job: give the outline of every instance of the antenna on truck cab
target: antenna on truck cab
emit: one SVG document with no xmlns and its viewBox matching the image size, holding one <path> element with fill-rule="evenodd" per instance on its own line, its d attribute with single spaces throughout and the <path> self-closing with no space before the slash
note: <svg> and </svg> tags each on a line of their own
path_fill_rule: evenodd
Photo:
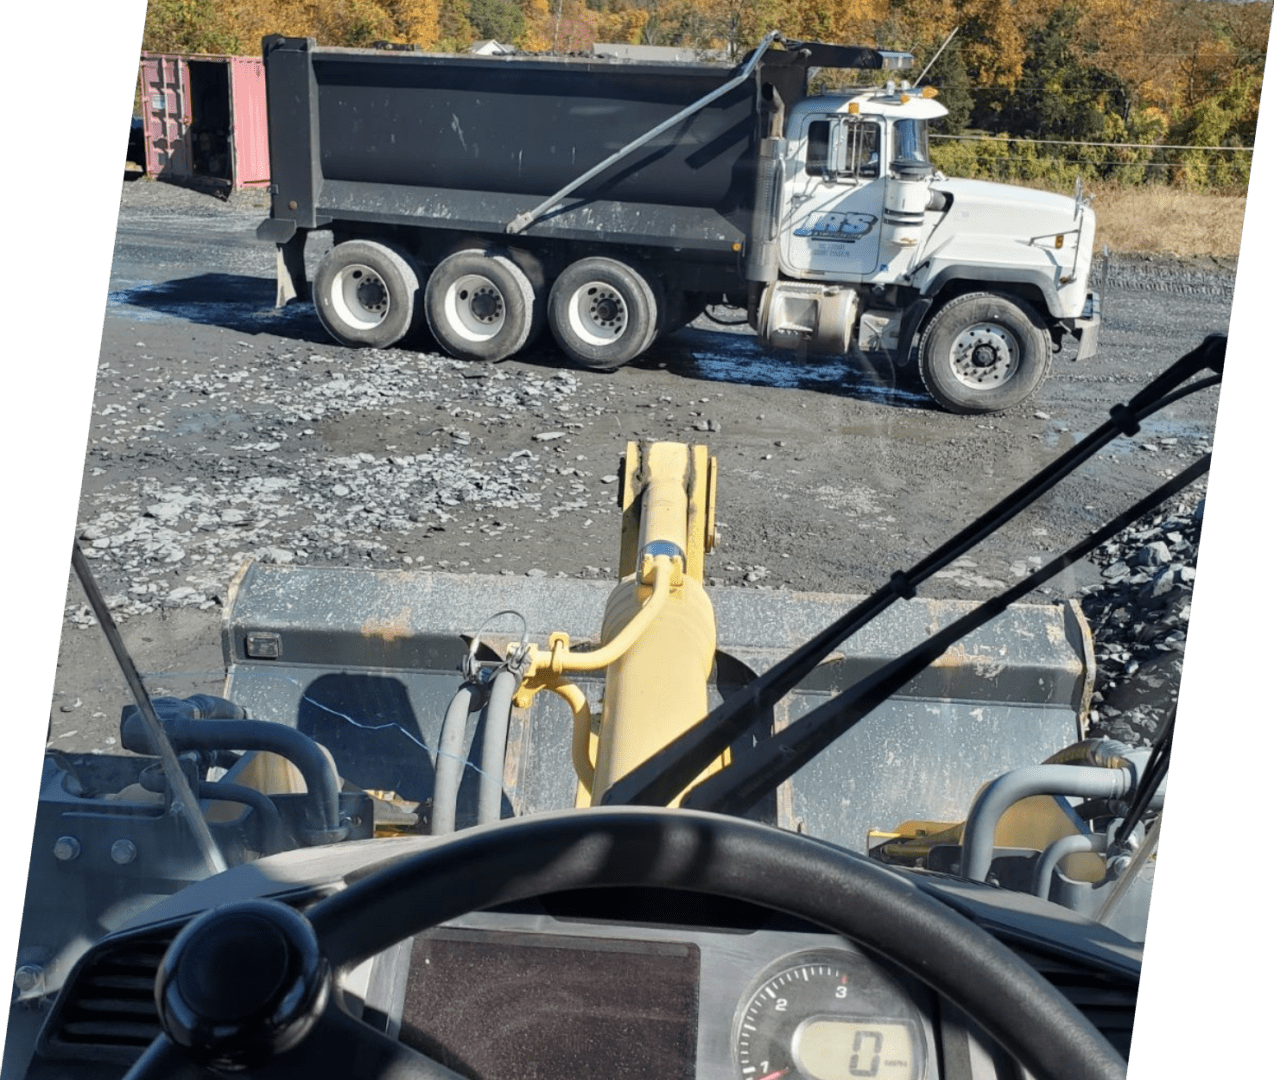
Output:
<svg viewBox="0 0 1274 1080">
<path fill-rule="evenodd" d="M 918 88 L 923 82 L 925 76 L 936 61 L 953 39 L 960 28 L 958 24 L 951 32 L 943 43 L 931 58 L 928 63 L 917 78 L 914 85 Z"/>
</svg>

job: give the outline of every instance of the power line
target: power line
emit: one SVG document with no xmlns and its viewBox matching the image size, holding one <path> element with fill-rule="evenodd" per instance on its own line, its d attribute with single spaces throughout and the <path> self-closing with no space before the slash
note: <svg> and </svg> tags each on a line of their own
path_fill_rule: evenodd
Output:
<svg viewBox="0 0 1274 1080">
<path fill-rule="evenodd" d="M 1103 142 L 1090 142 L 1074 140 L 1015 138 L 986 135 L 949 135 L 930 133 L 930 139 L 962 140 L 967 141 L 992 141 L 1002 143 L 1024 143 L 1061 146 L 1065 145 L 1116 148 L 1125 148 L 1141 150 L 1181 150 L 1185 151 L 1200 150 L 1252 151 L 1254 147 L 1236 146 L 1213 146 L 1179 145 Z"/>
<path fill-rule="evenodd" d="M 1116 168 L 1120 167 L 1139 168 L 1181 169 L 1188 168 L 1187 164 L 1170 162 L 1130 162 L 1108 161 L 1092 161 L 1081 159 L 1070 159 L 1056 158 L 1049 161 L 1058 164 L 1070 164 L 1086 166 L 1098 169 Z M 1006 159 L 1001 159 L 1006 167 L 1012 166 L 1012 162 Z"/>
</svg>

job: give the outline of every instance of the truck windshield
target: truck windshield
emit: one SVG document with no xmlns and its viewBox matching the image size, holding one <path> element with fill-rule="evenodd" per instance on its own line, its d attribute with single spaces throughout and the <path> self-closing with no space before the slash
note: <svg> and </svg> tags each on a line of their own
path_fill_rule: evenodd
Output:
<svg viewBox="0 0 1274 1080">
<path fill-rule="evenodd" d="M 894 160 L 900 161 L 929 164 L 927 121 L 921 119 L 901 120 L 896 123 L 896 144 Z"/>
</svg>

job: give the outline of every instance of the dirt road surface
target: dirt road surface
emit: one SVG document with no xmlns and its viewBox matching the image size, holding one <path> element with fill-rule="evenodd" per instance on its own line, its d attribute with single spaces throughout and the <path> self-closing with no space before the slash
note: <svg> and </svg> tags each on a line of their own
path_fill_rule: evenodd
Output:
<svg viewBox="0 0 1274 1080">
<path fill-rule="evenodd" d="M 704 441 L 719 460 L 719 549 L 709 557 L 710 584 L 862 594 L 909 566 L 1097 424 L 1169 362 L 1228 324 L 1234 262 L 1111 257 L 1105 281 L 1102 344 L 1097 358 L 1076 364 L 1073 345 L 1054 359 L 1052 374 L 1032 401 L 1000 416 L 958 417 L 936 410 L 909 371 L 900 380 L 851 360 L 802 361 L 762 350 L 749 332 L 719 331 L 702 318 L 629 367 L 610 375 L 572 369 L 546 339 L 522 359 L 492 366 L 453 361 L 424 340 L 413 348 L 358 352 L 331 343 L 307 304 L 274 309 L 273 250 L 252 235 L 267 210 L 263 195 L 242 193 L 228 199 L 141 180 L 124 186 L 76 531 L 136 659 L 154 693 L 217 692 L 222 669 L 218 630 L 227 586 L 245 557 L 283 563 L 438 569 L 463 573 L 606 578 L 615 572 L 619 528 L 615 475 L 627 440 Z M 1102 453 L 1099 459 L 925 587 L 925 595 L 979 599 L 1020 578 L 1210 447 L 1218 395 L 1211 391 L 1186 399 Z M 72 581 L 51 715 L 51 745 L 64 750 L 113 750 L 125 687 Z M 1042 601 L 1075 595 L 1099 579 L 1097 567 L 1080 565 L 1053 582 Z"/>
</svg>

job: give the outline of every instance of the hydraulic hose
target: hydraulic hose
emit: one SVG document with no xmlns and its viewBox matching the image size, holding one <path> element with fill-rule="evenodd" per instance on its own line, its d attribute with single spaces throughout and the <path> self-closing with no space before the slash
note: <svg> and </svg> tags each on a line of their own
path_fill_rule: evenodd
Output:
<svg viewBox="0 0 1274 1080">
<path fill-rule="evenodd" d="M 464 682 L 457 691 L 447 709 L 441 732 L 435 767 L 433 806 L 429 831 L 434 835 L 444 835 L 455 831 L 456 806 L 466 758 L 464 741 L 468 716 L 477 706 L 481 688 L 475 682 Z"/>
<path fill-rule="evenodd" d="M 1055 753 L 1045 760 L 1043 764 L 1076 764 L 1102 768 L 1132 768 L 1130 761 L 1124 756 L 1130 749 L 1127 745 L 1112 740 L 1099 738 L 1090 738 L 1082 740 Z"/>
<path fill-rule="evenodd" d="M 246 805 L 259 815 L 262 823 L 261 832 L 264 848 L 262 853 L 267 855 L 290 849 L 293 845 L 277 807 L 267 795 L 246 785 L 232 784 L 223 781 L 213 782 L 203 781 L 198 784 L 198 795 L 201 800 L 237 802 Z"/>
<path fill-rule="evenodd" d="M 651 595 L 628 623 L 608 642 L 595 650 L 579 653 L 571 653 L 564 636 L 553 635 L 550 640 L 550 651 L 546 654 L 532 647 L 530 675 L 550 671 L 554 674 L 588 672 L 608 667 L 628 651 L 653 623 L 666 604 L 670 596 L 673 568 L 671 558 L 665 555 L 657 555 L 654 560 L 654 575 Z"/>
<path fill-rule="evenodd" d="M 262 822 L 263 854 L 271 854 L 292 848 L 296 844 L 285 826 L 274 802 L 263 792 L 245 785 L 222 782 L 199 781 L 195 787 L 195 792 L 201 801 L 220 801 L 240 803 L 249 807 L 258 814 Z M 139 783 L 145 790 L 163 795 L 167 780 L 161 771 L 146 768 L 139 777 Z"/>
<path fill-rule="evenodd" d="M 187 702 L 176 699 L 159 699 L 154 702 L 157 714 L 170 743 L 178 753 L 190 750 L 253 750 L 275 753 L 294 764 L 304 779 L 310 804 L 319 822 L 318 829 L 324 834 L 311 837 L 312 842 L 331 842 L 347 831 L 340 822 L 337 778 L 330 760 L 315 741 L 297 729 L 278 723 L 248 719 L 193 719 L 191 714 L 201 712 L 198 699 L 215 702 L 202 694 Z M 121 719 L 121 740 L 125 748 L 138 753 L 153 754 L 150 735 L 137 711 L 129 708 Z"/>
<path fill-rule="evenodd" d="M 1053 875 L 1061 860 L 1070 854 L 1087 853 L 1103 854 L 1106 850 L 1107 842 L 1104 834 L 1081 833 L 1062 837 L 1050 845 L 1041 855 L 1035 867 L 1034 886 L 1034 894 L 1044 899 L 1049 899 Z"/>
<path fill-rule="evenodd" d="M 578 779 L 585 792 L 591 796 L 595 770 L 594 752 L 592 746 L 592 712 L 587 698 L 583 691 L 574 683 L 559 681 L 546 686 L 571 706 L 573 717 L 572 742 L 572 762 Z"/>
<path fill-rule="evenodd" d="M 486 720 L 481 750 L 477 817 L 478 825 L 500 821 L 503 790 L 502 783 L 512 702 L 521 680 L 515 673 L 507 668 L 500 668 L 491 683 L 485 714 Z"/>
<path fill-rule="evenodd" d="M 1046 764 L 1013 770 L 993 781 L 979 794 L 969 812 L 964 835 L 961 873 L 971 880 L 984 881 L 991 866 L 996 826 L 1007 808 L 1026 797 L 1043 794 L 1095 798 L 1116 798 L 1127 794 L 1133 787 L 1132 773 L 1126 769 L 1108 769 L 1086 766 Z"/>
</svg>

